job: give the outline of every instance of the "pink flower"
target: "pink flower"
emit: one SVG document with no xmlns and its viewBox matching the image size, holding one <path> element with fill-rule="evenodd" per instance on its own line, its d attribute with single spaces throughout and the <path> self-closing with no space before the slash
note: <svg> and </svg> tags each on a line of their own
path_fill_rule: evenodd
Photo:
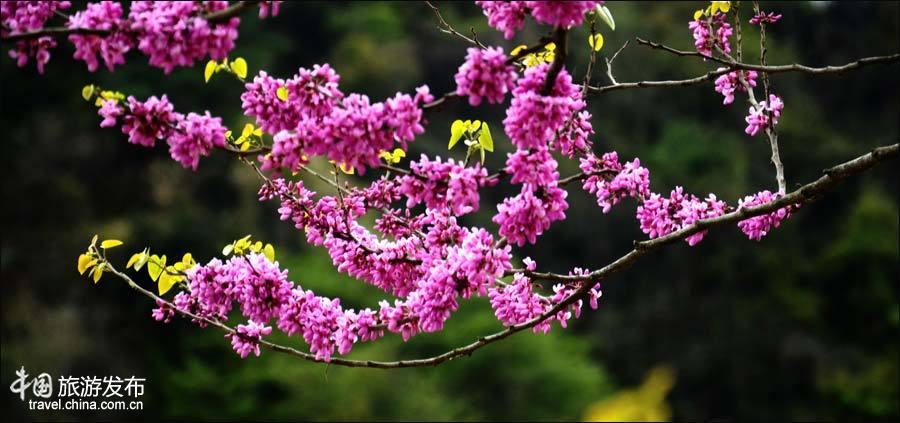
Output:
<svg viewBox="0 0 900 423">
<path fill-rule="evenodd" d="M 101 129 L 114 126 L 117 124 L 117 118 L 121 116 L 124 112 L 124 111 L 115 100 L 102 100 L 101 106 L 98 110 L 98 113 L 103 119 L 100 124 Z"/>
<path fill-rule="evenodd" d="M 777 126 L 784 104 L 780 97 L 774 94 L 770 94 L 768 101 L 759 102 L 758 108 L 753 106 L 749 107 L 749 113 L 745 120 L 747 124 L 744 132 L 751 136 L 755 136 L 761 129 Z"/>
<path fill-rule="evenodd" d="M 123 13 L 121 4 L 113 1 L 104 1 L 97 3 L 89 3 L 85 10 L 81 11 L 70 17 L 68 24 L 69 28 L 78 28 L 99 29 L 113 32 L 106 36 L 94 35 L 73 34 L 68 37 L 76 49 L 74 59 L 84 60 L 87 64 L 89 71 L 94 72 L 99 67 L 98 55 L 102 58 L 108 70 L 112 71 L 116 64 L 125 64 L 124 54 L 133 47 L 135 42 L 124 30 L 126 25 L 122 17 Z"/>
<path fill-rule="evenodd" d="M 168 139 L 171 157 L 181 163 L 183 167 L 196 170 L 201 156 L 208 156 L 210 151 L 214 147 L 224 147 L 226 128 L 221 125 L 221 117 L 211 117 L 208 111 L 203 115 L 190 113 L 178 123 L 177 128 Z"/>
<path fill-rule="evenodd" d="M 731 104 L 734 100 L 734 92 L 746 92 L 746 89 L 739 79 L 739 72 L 743 73 L 743 77 L 749 86 L 757 87 L 757 77 L 758 75 L 756 71 L 751 70 L 749 71 L 734 71 L 719 76 L 715 82 L 715 91 L 724 96 L 723 105 Z M 726 68 L 719 68 L 718 71 L 724 70 Z"/>
<path fill-rule="evenodd" d="M 528 69 L 513 90 L 513 99 L 503 122 L 505 131 L 513 143 L 520 149 L 534 148 L 546 145 L 570 117 L 585 106 L 577 86 L 572 83 L 571 75 L 563 68 L 558 75 L 549 95 L 541 95 L 550 64 L 543 64 Z"/>
<path fill-rule="evenodd" d="M 774 24 L 778 22 L 782 18 L 782 14 L 776 14 L 775 12 L 771 12 L 767 13 L 761 10 L 759 13 L 752 17 L 749 21 L 750 24 L 758 25 L 762 23 Z"/>
<path fill-rule="evenodd" d="M 568 28 L 574 26 L 579 25 L 583 22 L 584 14 L 594 8 L 601 2 L 595 1 L 525 1 L 527 7 L 531 9 L 531 14 L 537 22 Z"/>
<path fill-rule="evenodd" d="M 700 53 L 706 56 L 712 56 L 714 47 L 717 47 L 726 53 L 730 53 L 731 49 L 729 39 L 733 32 L 730 24 L 725 21 L 726 15 L 722 13 L 716 13 L 712 18 L 708 20 L 704 18 L 694 20 L 689 23 L 689 27 L 692 31 L 696 49 Z"/>
<path fill-rule="evenodd" d="M 483 10 L 484 15 L 488 18 L 488 24 L 492 27 L 503 32 L 505 39 L 510 39 L 514 36 L 516 31 L 520 30 L 523 26 L 526 13 L 526 1 L 475 1 L 476 5 L 480 6 Z"/>
<path fill-rule="evenodd" d="M 162 139 L 168 137 L 174 127 L 182 117 L 174 112 L 174 107 L 168 100 L 165 94 L 160 99 L 153 95 L 145 102 L 139 102 L 132 96 L 128 97 L 128 107 L 123 119 L 122 132 L 129 136 L 128 142 L 148 147 L 154 146 L 157 139 Z M 105 124 L 109 117 L 105 115 Z"/>
<path fill-rule="evenodd" d="M 661 237 L 678 230 L 689 226 L 698 220 L 711 218 L 722 215 L 726 212 L 727 205 L 716 198 L 715 194 L 710 194 L 704 201 L 691 194 L 684 194 L 682 187 L 676 187 L 670 194 L 669 198 L 663 197 L 656 193 L 651 194 L 637 210 L 637 217 L 640 222 L 641 230 L 651 238 Z M 702 230 L 684 239 L 690 246 L 694 246 L 702 240 L 708 231 Z"/>
<path fill-rule="evenodd" d="M 780 208 L 774 212 L 746 219 L 738 222 L 738 226 L 746 236 L 752 240 L 760 241 L 763 237 L 767 235 L 772 228 L 777 228 L 782 221 L 790 217 L 792 210 L 800 205 L 794 205 Z M 765 204 L 776 200 L 784 194 L 772 193 L 765 190 L 756 194 L 748 196 L 739 201 L 739 209 Z"/>
<path fill-rule="evenodd" d="M 566 202 L 567 192 L 555 185 L 544 187 L 534 187 L 530 185 L 524 185 L 519 195 L 506 199 L 497 206 L 498 212 L 491 220 L 500 226 L 499 234 L 506 237 L 510 243 L 522 246 L 527 242 L 532 244 L 536 243 L 536 238 L 549 228 L 551 223 L 565 218 L 565 210 L 569 207 Z"/>
<path fill-rule="evenodd" d="M 468 96 L 470 105 L 479 106 L 483 97 L 491 104 L 502 103 L 507 92 L 513 89 L 517 74 L 515 68 L 511 63 L 507 63 L 507 58 L 501 47 L 488 47 L 487 49 L 469 48 L 465 63 L 460 67 L 455 79 L 457 86 L 456 93 L 461 96 Z"/>
<path fill-rule="evenodd" d="M 406 206 L 410 208 L 424 202 L 428 209 L 441 209 L 448 208 L 452 214 L 458 216 L 477 211 L 479 207 L 479 196 L 478 192 L 481 187 L 493 185 L 497 180 L 487 180 L 487 171 L 478 164 L 473 167 L 465 167 L 463 163 L 450 159 L 443 163 L 439 157 L 434 160 L 430 160 L 423 154 L 419 161 L 410 163 L 411 174 L 399 178 L 399 192 L 408 198 Z"/>
<path fill-rule="evenodd" d="M 223 60 L 234 47 L 234 42 L 238 35 L 237 28 L 241 18 L 234 17 L 220 23 L 211 23 L 199 16 L 201 10 L 213 12 L 228 8 L 228 1 L 204 1 L 202 5 L 198 2 L 136 1 L 131 4 L 129 19 L 132 23 L 131 29 L 137 33 L 137 48 L 148 56 L 150 64 L 163 69 L 167 75 L 177 66 L 191 66 L 194 62 L 208 57 L 215 60 Z"/>
<path fill-rule="evenodd" d="M 251 320 L 247 325 L 238 325 L 235 333 L 229 333 L 225 335 L 225 339 L 230 339 L 234 350 L 244 359 L 252 352 L 258 357 L 261 353 L 259 345 L 263 335 L 268 335 L 272 332 L 272 328 L 255 322 Z"/>
<path fill-rule="evenodd" d="M 604 154 L 599 160 L 592 152 L 580 159 L 580 168 L 584 174 L 588 175 L 583 182 L 583 189 L 596 196 L 598 205 L 603 208 L 603 213 L 608 213 L 613 205 L 617 204 L 621 200 L 629 197 L 643 199 L 649 195 L 649 171 L 640 165 L 640 160 L 636 158 L 631 162 L 627 162 L 623 166 L 619 161 L 616 151 Z"/>
</svg>

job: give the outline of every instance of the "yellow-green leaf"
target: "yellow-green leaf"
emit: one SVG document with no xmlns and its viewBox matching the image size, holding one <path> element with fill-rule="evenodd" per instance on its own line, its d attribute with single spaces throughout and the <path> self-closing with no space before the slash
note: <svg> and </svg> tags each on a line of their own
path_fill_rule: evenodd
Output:
<svg viewBox="0 0 900 423">
<path fill-rule="evenodd" d="M 94 268 L 92 272 L 93 280 L 94 284 L 98 283 L 102 276 L 104 266 L 101 263 L 101 265 Z"/>
<path fill-rule="evenodd" d="M 704 11 L 703 9 L 699 9 L 695 11 L 694 16 L 694 20 L 697 21 L 701 19 L 703 17 Z"/>
<path fill-rule="evenodd" d="M 214 74 L 218 67 L 217 61 L 213 60 L 209 60 L 205 67 L 204 74 L 204 76 L 205 82 L 209 83 L 208 82 L 213 74 Z"/>
<path fill-rule="evenodd" d="M 192 266 L 196 263 L 193 258 L 191 253 L 187 252 L 189 253 L 185 253 L 182 259 L 182 263 L 183 263 L 187 266 Z"/>
<path fill-rule="evenodd" d="M 230 244 L 228 245 L 227 245 L 223 248 L 222 253 L 223 256 L 227 256 L 231 254 L 234 248 L 234 244 Z"/>
<path fill-rule="evenodd" d="M 266 244 L 263 250 L 263 253 L 267 259 L 271 262 L 274 262 L 275 258 L 275 252 L 274 247 L 270 244 Z"/>
<path fill-rule="evenodd" d="M 81 254 L 78 259 L 78 265 L 77 267 L 79 274 L 83 275 L 86 270 L 92 266 L 92 263 L 96 263 L 96 260 L 93 260 L 91 256 L 87 254 Z"/>
<path fill-rule="evenodd" d="M 242 57 L 238 57 L 233 61 L 231 62 L 230 67 L 234 71 L 236 75 L 242 79 L 246 78 L 247 74 L 247 62 Z"/>
<path fill-rule="evenodd" d="M 283 101 L 287 101 L 289 97 L 289 93 L 286 87 L 285 86 L 281 86 L 276 90 L 276 94 L 277 98 Z"/>
<path fill-rule="evenodd" d="M 168 272 L 165 272 L 160 275 L 158 283 L 158 289 L 159 295 L 163 295 L 169 291 L 178 281 L 178 278 L 174 276 L 169 274 Z"/>
<path fill-rule="evenodd" d="M 492 137 L 487 123 L 483 123 L 479 136 L 479 144 L 481 145 L 482 149 L 490 152 L 494 152 L 494 147 Z M 484 160 L 482 157 L 482 161 Z"/>
<path fill-rule="evenodd" d="M 254 131 L 254 125 L 250 123 L 246 123 L 242 131 L 241 137 L 244 138 L 249 137 Z"/>
<path fill-rule="evenodd" d="M 605 41 L 601 33 L 596 33 L 591 36 L 589 34 L 588 42 L 595 52 L 597 52 L 601 50 Z"/>
<path fill-rule="evenodd" d="M 95 86 L 93 85 L 87 85 L 83 87 L 82 92 L 82 96 L 85 101 L 89 101 L 93 95 L 95 90 Z"/>
<path fill-rule="evenodd" d="M 451 135 L 448 147 L 448 150 L 453 148 L 462 136 L 467 128 L 467 125 L 463 121 L 459 120 L 455 120 L 451 126 Z"/>
<path fill-rule="evenodd" d="M 126 269 L 131 268 L 131 267 L 139 262 L 143 254 L 144 253 L 134 253 L 129 260 L 126 265 Z"/>
<path fill-rule="evenodd" d="M 615 32 L 615 22 L 611 13 L 608 8 L 604 5 L 598 5 L 596 10 L 600 18 Z"/>
<path fill-rule="evenodd" d="M 90 245 L 93 246 L 95 245 L 98 239 L 98 235 L 96 233 L 92 238 Z"/>
<path fill-rule="evenodd" d="M 119 240 L 105 240 L 101 243 L 100 247 L 104 249 L 106 249 L 113 248 L 118 246 L 123 245 L 123 242 Z"/>
<path fill-rule="evenodd" d="M 153 281 L 157 281 L 165 268 L 166 260 L 166 256 L 164 255 L 160 257 L 156 255 L 152 255 L 147 265 L 149 275 Z"/>
<path fill-rule="evenodd" d="M 518 56 L 520 52 L 526 49 L 527 49 L 527 45 L 520 45 L 516 47 L 510 52 L 510 54 L 513 58 L 514 57 Z"/>
<path fill-rule="evenodd" d="M 550 42 L 545 45 L 545 50 L 549 51 L 550 52 L 555 51 L 556 47 L 556 45 L 554 42 Z"/>
<path fill-rule="evenodd" d="M 349 175 L 353 175 L 355 173 L 355 169 L 353 166 L 349 166 L 345 163 L 341 163 L 339 166 L 340 170 L 344 173 Z"/>
<path fill-rule="evenodd" d="M 139 271 L 148 261 L 150 257 L 148 253 L 149 249 L 145 249 L 141 254 L 140 252 L 140 256 L 139 260 L 135 263 L 134 268 L 135 271 Z"/>
</svg>

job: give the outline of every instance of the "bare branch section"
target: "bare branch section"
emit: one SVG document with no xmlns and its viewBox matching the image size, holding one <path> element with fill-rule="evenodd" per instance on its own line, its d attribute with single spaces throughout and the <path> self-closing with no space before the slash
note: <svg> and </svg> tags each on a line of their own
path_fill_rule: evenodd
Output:
<svg viewBox="0 0 900 423">
<path fill-rule="evenodd" d="M 76 34 L 89 35 L 107 35 L 111 33 L 111 30 L 80 28 L 58 27 L 47 27 L 42 29 L 3 36 L 0 41 L 7 42 L 12 42 L 29 39 L 33 39 L 45 36 L 52 36 Z M 203 15 L 202 18 L 212 23 L 221 22 L 237 16 L 244 12 L 249 8 L 260 2 L 258 1 L 240 1 L 225 9 L 207 14 Z"/>
<path fill-rule="evenodd" d="M 731 72 L 736 69 L 745 69 L 771 73 L 799 72 L 817 75 L 832 74 L 838 74 L 876 64 L 890 64 L 900 61 L 900 54 L 880 56 L 865 57 L 843 65 L 819 67 L 812 67 L 800 64 L 765 66 L 717 60 L 726 65 L 725 69 L 707 72 L 706 74 L 687 79 L 675 80 L 644 81 L 621 83 L 602 86 L 591 86 L 587 89 L 592 93 L 600 94 L 612 91 L 642 88 L 679 87 L 695 85 L 712 80 L 721 75 Z M 665 47 L 682 55 L 689 56 L 708 57 L 695 52 L 683 52 Z M 637 39 L 639 43 L 644 40 Z"/>
<path fill-rule="evenodd" d="M 484 336 L 469 344 L 436 356 L 421 359 L 389 361 L 355 360 L 332 357 L 330 364 L 352 367 L 382 368 L 380 369 L 435 366 L 462 356 L 466 356 L 487 345 L 499 341 L 516 333 L 533 327 L 551 318 L 559 312 L 582 298 L 593 287 L 593 283 L 629 267 L 640 258 L 659 248 L 682 240 L 695 233 L 712 227 L 731 223 L 772 212 L 780 208 L 800 203 L 808 203 L 816 199 L 827 190 L 845 178 L 864 172 L 879 163 L 898 156 L 899 145 L 895 144 L 874 149 L 869 153 L 825 170 L 822 177 L 774 201 L 763 205 L 741 209 L 715 218 L 701 220 L 687 227 L 656 239 L 635 243 L 634 249 L 604 267 L 584 276 L 573 276 L 548 273 L 523 272 L 527 276 L 537 279 L 584 282 L 578 290 L 543 314 L 523 324 L 512 326 L 490 335 Z M 234 336 L 240 336 L 235 329 L 218 321 L 205 318 L 177 308 L 172 304 L 134 282 L 129 276 L 108 264 L 108 271 L 128 283 L 131 288 L 152 299 L 169 307 L 182 316 L 204 322 Z M 265 348 L 311 361 L 317 361 L 314 355 L 283 345 L 262 340 L 258 343 Z"/>
</svg>

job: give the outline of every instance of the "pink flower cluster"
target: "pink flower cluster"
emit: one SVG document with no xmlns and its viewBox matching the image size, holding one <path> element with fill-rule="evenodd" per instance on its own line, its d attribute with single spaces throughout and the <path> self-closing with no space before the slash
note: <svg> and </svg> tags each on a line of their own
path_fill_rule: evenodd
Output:
<svg viewBox="0 0 900 423">
<path fill-rule="evenodd" d="M 483 10 L 484 15 L 488 18 L 488 24 L 492 27 L 504 33 L 504 39 L 512 39 L 516 32 L 523 27 L 525 17 L 527 13 L 526 5 L 524 1 L 475 1 L 476 5 L 480 6 Z"/>
<path fill-rule="evenodd" d="M 580 159 L 580 169 L 587 176 L 583 183 L 583 189 L 596 196 L 598 205 L 603 208 L 603 213 L 608 213 L 613 205 L 617 204 L 621 200 L 629 197 L 643 199 L 650 195 L 649 186 L 649 171 L 640 165 L 640 160 L 636 157 L 632 162 L 620 163 L 616 151 L 603 154 L 602 158 L 597 158 L 593 153 L 589 153 Z"/>
<path fill-rule="evenodd" d="M 725 213 L 727 208 L 725 203 L 717 199 L 714 194 L 710 194 L 706 199 L 702 200 L 691 194 L 684 194 L 682 187 L 676 187 L 667 198 L 655 193 L 650 195 L 637 210 L 637 218 L 640 222 L 641 230 L 651 238 L 661 237 L 690 225 L 698 220 L 716 217 Z M 708 231 L 704 230 L 687 237 L 685 240 L 690 246 L 694 246 L 702 240 Z"/>
<path fill-rule="evenodd" d="M 287 81 L 273 78 L 262 72 L 247 84 L 241 98 L 245 115 L 255 117 L 258 125 L 266 132 L 275 135 L 271 154 L 263 158 L 263 170 L 286 168 L 296 171 L 306 157 L 323 155 L 336 162 L 357 169 L 362 175 L 368 167 L 380 166 L 379 152 L 391 150 L 397 141 L 405 150 L 406 144 L 424 131 L 422 105 L 434 100 L 427 86 L 418 87 L 415 96 L 399 93 L 384 102 L 371 103 L 367 96 L 354 93 L 346 96 L 338 88 L 339 76 L 327 65 L 317 65 L 311 70 L 301 68 L 293 78 Z M 279 98 L 278 91 L 281 87 L 287 91 L 287 99 Z"/>
<path fill-rule="evenodd" d="M 470 105 L 477 106 L 481 104 L 482 99 L 486 99 L 490 103 L 494 104 L 503 102 L 507 92 L 513 89 L 517 74 L 515 67 L 509 62 L 501 47 L 488 47 L 487 49 L 469 48 L 465 63 L 461 65 L 455 77 L 455 81 L 457 85 L 456 93 L 461 96 L 468 96 Z"/>
<path fill-rule="evenodd" d="M 771 229 L 779 226 L 782 221 L 790 217 L 792 210 L 800 205 L 794 205 L 781 208 L 771 213 L 758 216 L 743 220 L 738 223 L 739 228 L 752 240 L 760 241 L 763 237 L 767 235 Z M 771 193 L 767 189 L 756 194 L 748 196 L 739 201 L 739 209 L 766 204 L 778 199 L 783 194 Z"/>
<path fill-rule="evenodd" d="M 510 243 L 522 246 L 527 242 L 532 244 L 536 243 L 536 238 L 549 228 L 552 222 L 565 219 L 565 211 L 568 207 L 566 200 L 568 192 L 554 184 L 549 186 L 534 186 L 526 184 L 517 196 L 504 199 L 502 203 L 497 206 L 498 212 L 491 220 L 500 226 L 499 233 L 507 238 Z"/>
<path fill-rule="evenodd" d="M 132 96 L 129 96 L 125 107 L 115 105 L 114 101 L 106 100 L 98 113 L 105 118 L 101 126 L 111 126 L 110 121 L 115 124 L 114 116 L 123 116 L 122 132 L 128 136 L 128 142 L 147 147 L 153 147 L 158 139 L 163 139 L 169 136 L 172 132 L 173 127 L 180 119 L 178 114 L 174 112 L 174 107 L 165 94 L 160 99 L 153 95 L 146 102 L 140 102 Z"/>
<path fill-rule="evenodd" d="M 68 1 L 2 1 L 0 5 L 0 35 L 5 36 L 32 31 L 41 29 L 50 18 L 59 10 L 68 9 L 72 3 Z M 51 36 L 43 36 L 33 39 L 19 40 L 9 52 L 10 57 L 14 59 L 19 67 L 24 67 L 32 57 L 36 61 L 38 73 L 43 74 L 45 65 L 50 59 L 50 49 L 56 46 L 56 42 Z"/>
<path fill-rule="evenodd" d="M 782 14 L 777 14 L 774 12 L 767 12 L 761 11 L 752 17 L 749 21 L 750 24 L 758 25 L 762 23 L 774 24 L 778 22 L 782 18 Z"/>
<path fill-rule="evenodd" d="M 555 306 L 573 294 L 583 282 L 564 284 L 557 284 L 553 286 L 554 295 L 549 297 L 543 296 L 534 292 L 535 284 L 527 277 L 522 274 L 517 273 L 510 284 L 492 287 L 489 294 L 491 304 L 497 318 L 507 326 L 512 326 L 526 323 L 548 312 Z M 537 324 L 532 329 L 534 333 L 549 333 L 552 321 L 558 321 L 561 327 L 566 328 L 569 320 L 573 317 L 579 317 L 582 309 L 582 300 L 578 300 L 569 306 L 561 309 L 553 316 Z M 595 284 L 588 292 L 589 302 L 592 309 L 597 309 L 599 299 L 602 294 L 599 284 Z M 586 275 L 584 270 L 577 268 L 569 275 Z"/>
<path fill-rule="evenodd" d="M 203 115 L 190 113 L 177 124 L 177 128 L 168 139 L 171 157 L 181 163 L 183 167 L 196 170 L 201 156 L 208 156 L 213 147 L 223 148 L 225 141 L 225 134 L 227 130 L 221 123 L 221 118 L 211 116 L 208 111 Z"/>
<path fill-rule="evenodd" d="M 97 113 L 103 118 L 100 127 L 114 127 L 120 118 L 122 119 L 122 132 L 127 135 L 130 143 L 152 148 L 158 139 L 166 139 L 168 144 L 171 157 L 185 167 L 196 171 L 201 156 L 209 156 L 212 147 L 222 148 L 225 144 L 225 134 L 227 130 L 222 124 L 221 118 L 211 116 L 208 111 L 202 115 L 191 112 L 186 116 L 174 111 L 174 107 L 164 94 L 160 99 L 152 95 L 147 101 L 142 102 L 129 95 L 126 103 L 119 103 L 114 100 L 103 100 Z"/>
<path fill-rule="evenodd" d="M 722 13 L 716 13 L 713 17 L 707 20 L 702 18 L 689 22 L 689 27 L 692 31 L 695 42 L 695 47 L 698 52 L 706 56 L 712 56 L 714 48 L 718 48 L 727 54 L 731 52 L 729 37 L 733 34 L 733 30 L 730 24 L 726 20 L 726 15 Z"/>
<path fill-rule="evenodd" d="M 106 36 L 87 34 L 73 34 L 69 36 L 69 41 L 77 48 L 73 58 L 85 61 L 90 72 L 95 71 L 99 66 L 98 56 L 102 59 L 108 70 L 113 71 L 114 67 L 125 63 L 125 54 L 134 46 L 134 42 L 126 27 L 126 21 L 122 20 L 123 12 L 121 3 L 111 1 L 102 1 L 98 3 L 89 3 L 84 11 L 80 11 L 70 17 L 68 24 L 70 28 L 82 28 L 111 31 Z"/>
<path fill-rule="evenodd" d="M 242 358 L 246 358 L 251 352 L 258 357 L 260 354 L 259 342 L 262 340 L 262 336 L 271 334 L 272 330 L 271 326 L 266 326 L 256 323 L 251 320 L 247 325 L 237 325 L 235 333 L 229 333 L 225 335 L 226 339 L 230 339 L 234 350 Z"/>
<path fill-rule="evenodd" d="M 227 1 L 188 2 L 144 1 L 136 1 L 131 4 L 130 17 L 132 22 L 131 29 L 137 32 L 137 48 L 149 57 L 149 64 L 162 68 L 167 75 L 177 66 L 190 66 L 196 61 L 209 57 L 216 60 L 223 60 L 233 48 L 238 34 L 237 29 L 241 18 L 233 17 L 224 22 L 213 24 L 197 16 L 204 9 L 212 13 L 229 7 Z"/>
<path fill-rule="evenodd" d="M 490 26 L 504 33 L 505 39 L 510 39 L 523 27 L 525 16 L 530 13 L 537 22 L 545 24 L 567 28 L 583 23 L 585 13 L 604 2 L 600 1 L 476 1 L 475 3 L 482 8 Z"/>
<path fill-rule="evenodd" d="M 578 87 L 573 84 L 571 75 L 564 69 L 560 71 L 548 95 L 542 95 L 550 64 L 543 64 L 527 69 L 513 90 L 513 99 L 503 122 L 505 131 L 517 148 L 524 149 L 545 146 L 574 114 L 585 107 Z"/>
<path fill-rule="evenodd" d="M 425 203 L 426 208 L 435 210 L 448 209 L 456 217 L 479 210 L 479 188 L 496 184 L 497 179 L 488 179 L 487 171 L 478 164 L 472 167 L 465 167 L 464 163 L 449 159 L 443 163 L 439 156 L 434 160 L 430 160 L 423 154 L 418 162 L 410 162 L 410 174 L 399 178 L 399 191 L 407 197 L 407 207 L 411 208 L 420 203 Z"/>
<path fill-rule="evenodd" d="M 586 111 L 582 111 L 568 121 L 559 133 L 554 145 L 563 154 L 570 158 L 589 152 L 592 146 L 592 141 L 588 138 L 595 133 L 589 120 L 593 117 Z"/>
<path fill-rule="evenodd" d="M 569 207 L 565 200 L 568 193 L 558 185 L 559 175 L 556 162 L 551 155 L 547 146 L 543 145 L 530 150 L 520 149 L 508 156 L 505 171 L 511 175 L 511 182 L 523 184 L 522 188 L 518 196 L 506 198 L 498 207 L 498 213 L 491 219 L 500 226 L 499 233 L 512 243 L 521 246 L 526 242 L 535 243 L 537 237 L 547 230 L 553 221 L 565 219 L 565 210 Z"/>
<path fill-rule="evenodd" d="M 579 25 L 583 22 L 585 13 L 593 9 L 602 2 L 598 1 L 525 1 L 527 7 L 531 9 L 531 13 L 536 22 L 567 28 Z"/>
<path fill-rule="evenodd" d="M 785 105 L 779 96 L 770 93 L 768 101 L 759 102 L 758 107 L 750 106 L 748 115 L 745 119 L 747 126 L 744 132 L 751 136 L 755 136 L 761 129 L 765 130 L 768 126 L 773 128 L 777 125 L 783 109 Z"/>
<path fill-rule="evenodd" d="M 734 102 L 734 92 L 746 92 L 745 86 L 738 80 L 742 76 L 749 86 L 756 87 L 758 74 L 756 71 L 751 70 L 749 71 L 733 71 L 719 76 L 715 82 L 715 91 L 724 96 L 723 104 L 727 105 Z M 724 70 L 726 68 L 719 68 L 718 71 Z"/>
<path fill-rule="evenodd" d="M 85 9 L 72 15 L 65 24 L 66 28 L 96 30 L 104 33 L 73 33 L 67 38 L 75 47 L 74 59 L 85 61 L 90 71 L 98 69 L 101 58 L 109 70 L 125 62 L 125 54 L 135 47 L 149 57 L 150 64 L 163 69 L 168 75 L 176 66 L 190 66 L 197 61 L 208 57 L 218 60 L 224 59 L 233 48 L 240 19 L 235 17 L 219 22 L 210 22 L 203 16 L 228 8 L 228 1 L 133 1 L 126 19 L 123 15 L 123 7 L 120 2 L 103 1 L 87 4 Z M 0 10 L 3 37 L 42 29 L 50 18 L 59 10 L 70 8 L 70 1 L 4 1 Z M 50 35 L 36 38 L 17 41 L 10 54 L 20 67 L 25 66 L 30 58 L 34 58 L 41 74 L 50 57 L 49 49 L 56 46 L 56 42 Z M 259 4 L 261 18 L 277 15 L 280 1 L 264 1 Z"/>
</svg>

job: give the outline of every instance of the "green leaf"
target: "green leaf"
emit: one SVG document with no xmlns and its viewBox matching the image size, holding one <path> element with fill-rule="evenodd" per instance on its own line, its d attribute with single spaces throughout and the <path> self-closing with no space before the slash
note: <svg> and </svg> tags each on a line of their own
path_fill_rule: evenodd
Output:
<svg viewBox="0 0 900 423">
<path fill-rule="evenodd" d="M 164 254 L 161 258 L 155 254 L 151 256 L 147 265 L 148 273 L 153 281 L 157 281 L 165 268 L 166 258 Z"/>
<path fill-rule="evenodd" d="M 598 5 L 596 10 L 600 18 L 615 32 L 615 22 L 611 13 L 608 8 L 604 5 Z"/>
<path fill-rule="evenodd" d="M 205 65 L 204 76 L 205 82 L 209 83 L 208 82 L 219 66 L 215 60 L 211 60 Z"/>
<path fill-rule="evenodd" d="M 105 240 L 101 243 L 100 247 L 104 249 L 106 249 L 113 248 L 118 246 L 123 245 L 123 242 L 119 240 Z"/>
<path fill-rule="evenodd" d="M 451 126 L 451 135 L 448 147 L 448 150 L 453 148 L 462 136 L 467 129 L 467 125 L 463 121 L 459 120 L 455 120 Z"/>
<path fill-rule="evenodd" d="M 479 144 L 481 145 L 482 149 L 490 152 L 494 152 L 494 147 L 492 137 L 487 123 L 483 123 L 479 136 Z"/>
</svg>

